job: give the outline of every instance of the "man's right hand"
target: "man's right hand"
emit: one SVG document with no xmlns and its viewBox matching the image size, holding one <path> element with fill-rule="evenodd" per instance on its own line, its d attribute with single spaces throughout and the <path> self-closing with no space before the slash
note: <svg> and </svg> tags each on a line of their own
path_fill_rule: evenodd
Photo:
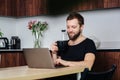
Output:
<svg viewBox="0 0 120 80">
<path fill-rule="evenodd" d="M 56 42 L 51 45 L 51 49 L 52 53 L 56 53 L 58 50 L 57 43 Z"/>
<path fill-rule="evenodd" d="M 57 65 L 56 61 L 57 59 L 57 52 L 58 50 L 57 43 L 53 43 L 51 46 L 50 50 L 52 51 L 52 56 L 54 64 Z"/>
</svg>

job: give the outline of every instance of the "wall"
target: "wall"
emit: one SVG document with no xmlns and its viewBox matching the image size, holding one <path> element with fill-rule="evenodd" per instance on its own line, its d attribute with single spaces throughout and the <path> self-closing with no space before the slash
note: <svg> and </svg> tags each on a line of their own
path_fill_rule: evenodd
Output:
<svg viewBox="0 0 120 80">
<path fill-rule="evenodd" d="M 17 33 L 16 28 L 18 28 L 14 25 L 16 25 L 16 19 L 9 17 L 0 17 L 0 27 L 1 31 L 5 34 L 2 36 L 10 38 L 11 35 L 16 35 L 16 31 Z"/>
<path fill-rule="evenodd" d="M 47 21 L 49 26 L 48 25 L 48 29 L 44 34 L 44 36 L 42 40 L 42 47 L 50 47 L 51 43 L 57 40 L 60 40 L 62 37 L 61 33 L 61 29 L 66 29 L 66 18 L 68 14 L 63 14 L 61 15 L 52 16 L 48 15 L 46 17 L 46 15 L 31 17 L 15 18 L 4 17 L 0 17 L 0 27 L 3 32 L 4 32 L 4 36 L 8 36 L 6 37 L 10 38 L 10 36 L 17 35 L 21 38 L 22 48 L 31 47 L 33 47 L 33 37 L 31 32 L 27 27 L 28 21 L 33 20 Z M 95 42 L 101 42 L 101 46 L 100 44 L 99 48 L 120 48 L 120 38 L 118 34 L 120 34 L 120 27 L 119 20 L 120 22 L 120 17 L 119 12 L 120 14 L 120 9 L 118 8 L 114 9 L 109 9 L 101 10 L 89 11 L 79 12 L 84 16 L 85 20 L 85 24 L 84 29 L 85 27 L 83 34 L 95 40 Z"/>
<path fill-rule="evenodd" d="M 119 28 L 120 30 L 120 26 L 119 22 L 120 18 L 119 12 L 120 14 L 120 9 L 107 9 L 103 10 L 93 11 L 88 12 L 84 12 L 82 13 L 85 18 L 86 23 L 84 32 L 85 34 L 86 35 L 91 36 L 95 36 L 101 43 L 100 49 L 101 48 L 110 48 L 108 49 L 115 48 L 120 48 L 120 39 L 119 35 L 120 33 Z"/>
</svg>

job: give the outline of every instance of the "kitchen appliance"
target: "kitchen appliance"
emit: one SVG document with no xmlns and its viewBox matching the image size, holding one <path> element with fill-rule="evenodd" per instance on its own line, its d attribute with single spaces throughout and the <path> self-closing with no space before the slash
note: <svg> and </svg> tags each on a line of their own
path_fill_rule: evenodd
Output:
<svg viewBox="0 0 120 80">
<path fill-rule="evenodd" d="M 0 49 L 8 49 L 9 47 L 9 41 L 7 37 L 0 37 Z"/>
<path fill-rule="evenodd" d="M 10 41 L 11 47 L 11 49 L 20 49 L 21 47 L 21 42 L 19 37 L 17 36 L 12 36 Z"/>
</svg>

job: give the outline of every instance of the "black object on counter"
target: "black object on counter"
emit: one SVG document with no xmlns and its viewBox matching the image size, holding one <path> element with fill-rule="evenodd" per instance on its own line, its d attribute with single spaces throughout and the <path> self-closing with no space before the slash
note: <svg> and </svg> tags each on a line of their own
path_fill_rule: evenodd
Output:
<svg viewBox="0 0 120 80">
<path fill-rule="evenodd" d="M 0 49 L 8 49 L 9 47 L 9 41 L 7 37 L 0 37 Z"/>
<path fill-rule="evenodd" d="M 21 42 L 19 37 L 17 36 L 12 36 L 10 41 L 11 47 L 11 49 L 20 49 L 21 47 Z"/>
</svg>

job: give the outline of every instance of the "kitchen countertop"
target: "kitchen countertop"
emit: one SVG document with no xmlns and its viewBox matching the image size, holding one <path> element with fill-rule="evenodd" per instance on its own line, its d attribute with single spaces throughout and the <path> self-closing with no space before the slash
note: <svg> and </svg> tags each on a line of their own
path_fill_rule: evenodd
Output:
<svg viewBox="0 0 120 80">
<path fill-rule="evenodd" d="M 54 69 L 42 69 L 28 68 L 28 66 L 17 66 L 19 67 L 14 67 L 4 68 L 0 68 L 0 80 L 28 80 L 41 79 L 48 78 L 52 77 L 65 75 L 72 74 L 76 73 L 83 72 L 83 71 L 85 67 L 84 66 L 78 67 L 80 66 L 66 67 Z"/>
<path fill-rule="evenodd" d="M 3 52 L 23 52 L 23 49 L 0 49 L 0 53 Z"/>
<path fill-rule="evenodd" d="M 104 52 L 102 51 L 107 52 L 120 52 L 120 49 L 97 49 L 97 52 Z"/>
<path fill-rule="evenodd" d="M 23 49 L 0 49 L 0 53 L 3 52 L 4 53 L 11 52 L 15 53 L 13 52 L 23 52 Z M 111 51 L 113 52 L 120 51 L 120 49 L 97 49 L 97 52 L 108 51 L 112 52 Z"/>
</svg>

